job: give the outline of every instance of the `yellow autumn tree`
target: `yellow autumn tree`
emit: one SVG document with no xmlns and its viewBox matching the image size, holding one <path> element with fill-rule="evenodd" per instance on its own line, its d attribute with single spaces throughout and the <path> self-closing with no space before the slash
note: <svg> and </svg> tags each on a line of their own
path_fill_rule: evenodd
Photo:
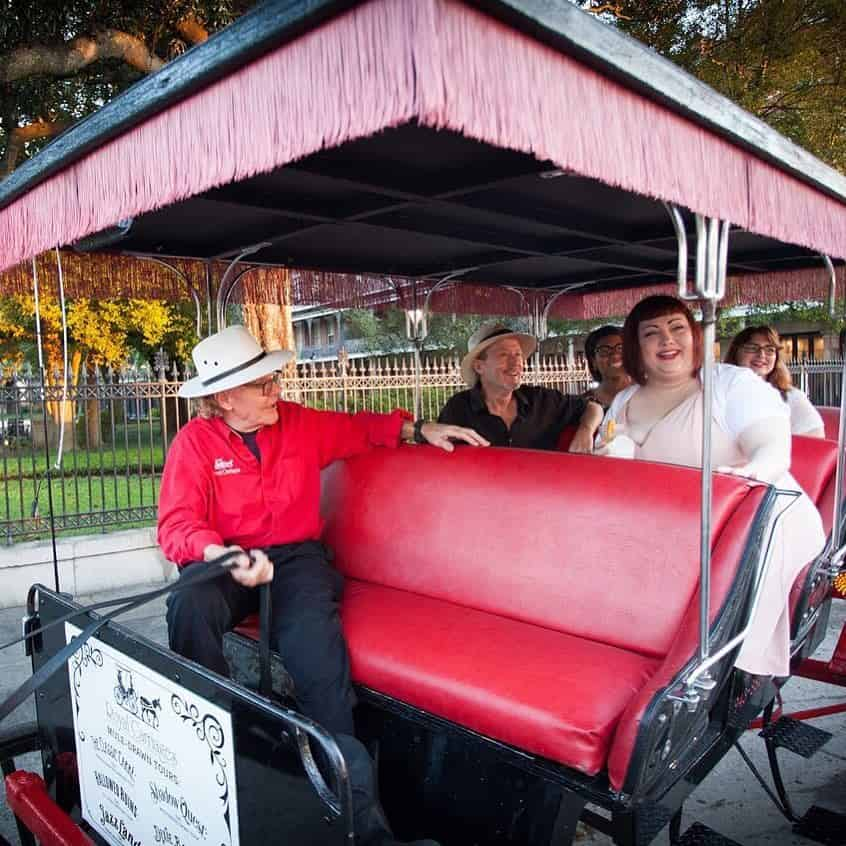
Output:
<svg viewBox="0 0 846 846">
<path fill-rule="evenodd" d="M 178 305 L 159 300 L 138 300 L 132 299 L 96 300 L 81 298 L 69 302 L 66 309 L 68 336 L 68 378 L 71 385 L 79 382 L 81 368 L 85 368 L 89 382 L 94 381 L 99 368 L 108 367 L 118 369 L 127 363 L 134 350 L 149 361 L 156 347 L 163 346 L 172 354 L 182 358 L 196 341 L 190 319 L 183 315 Z M 31 359 L 36 339 L 34 299 L 30 294 L 0 298 L 0 354 L 6 364 L 20 364 L 29 350 Z M 42 346 L 45 358 L 45 380 L 48 385 L 61 384 L 63 365 L 63 333 L 60 307 L 55 299 L 48 296 L 40 300 Z M 90 448 L 101 443 L 99 401 L 94 397 L 86 400 L 87 443 Z M 55 430 L 73 420 L 75 415 L 74 402 L 48 402 L 48 420 Z"/>
</svg>

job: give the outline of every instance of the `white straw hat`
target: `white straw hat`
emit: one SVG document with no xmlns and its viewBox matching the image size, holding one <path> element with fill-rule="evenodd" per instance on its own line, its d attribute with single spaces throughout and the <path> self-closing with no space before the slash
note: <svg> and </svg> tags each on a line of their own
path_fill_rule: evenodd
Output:
<svg viewBox="0 0 846 846">
<path fill-rule="evenodd" d="M 244 326 L 234 325 L 204 339 L 195 346 L 192 355 L 198 375 L 184 383 L 177 396 L 189 398 L 206 396 L 246 384 L 278 370 L 295 357 L 291 351 L 265 352 Z"/>
<path fill-rule="evenodd" d="M 514 338 L 519 342 L 526 359 L 534 353 L 537 348 L 538 343 L 536 338 L 529 334 L 512 331 L 503 324 L 496 321 L 488 321 L 481 326 L 470 338 L 468 342 L 468 352 L 461 361 L 461 375 L 467 385 L 471 387 L 475 386 L 478 376 L 473 366 L 474 362 L 482 352 L 495 343 L 505 338 Z"/>
</svg>

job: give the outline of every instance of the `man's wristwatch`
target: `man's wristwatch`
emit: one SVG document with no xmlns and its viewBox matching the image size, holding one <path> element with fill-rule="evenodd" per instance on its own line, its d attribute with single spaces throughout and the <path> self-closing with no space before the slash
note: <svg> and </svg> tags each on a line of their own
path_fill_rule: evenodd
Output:
<svg viewBox="0 0 846 846">
<path fill-rule="evenodd" d="M 415 421 L 413 425 L 413 443 L 422 444 L 428 443 L 422 433 L 422 428 L 426 421 L 422 418 Z"/>
</svg>

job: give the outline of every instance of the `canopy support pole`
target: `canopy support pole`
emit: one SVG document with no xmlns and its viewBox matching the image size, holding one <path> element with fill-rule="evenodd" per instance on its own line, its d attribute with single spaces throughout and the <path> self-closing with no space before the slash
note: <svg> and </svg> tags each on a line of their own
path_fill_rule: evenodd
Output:
<svg viewBox="0 0 846 846">
<path fill-rule="evenodd" d="M 716 335 L 716 304 L 725 296 L 729 222 L 695 214 L 696 240 L 696 259 L 694 286 L 689 286 L 687 269 L 687 235 L 679 208 L 670 204 L 665 204 L 674 226 L 678 244 L 677 276 L 679 297 L 686 301 L 699 300 L 702 304 L 703 348 L 702 382 L 703 388 L 702 453 L 700 534 L 699 663 L 706 666 L 710 655 L 710 582 L 713 467 L 712 444 L 713 354 Z M 709 670 L 705 668 L 686 688 L 683 698 L 690 709 L 695 711 L 703 696 L 707 697 L 716 684 Z"/>
<path fill-rule="evenodd" d="M 842 520 L 842 509 L 844 470 L 844 448 L 846 448 L 846 385 L 846 364 L 844 364 L 841 375 L 840 413 L 838 431 L 838 449 L 835 482 L 835 494 L 833 507 L 831 555 L 831 576 L 837 576 L 846 550 L 841 550 Z M 822 253 L 821 257 L 827 272 L 829 283 L 829 312 L 831 317 L 836 317 L 836 275 L 833 263 L 829 256 Z"/>
<path fill-rule="evenodd" d="M 413 344 L 414 360 L 414 388 L 413 395 L 414 415 L 415 419 L 422 419 L 423 415 L 422 404 L 422 352 L 423 344 L 429 333 L 428 321 L 429 317 L 429 307 L 432 294 L 446 285 L 455 278 L 467 272 L 471 268 L 465 268 L 453 272 L 444 277 L 429 289 L 424 300 L 422 310 L 418 305 L 418 297 L 417 280 L 413 280 L 413 310 L 406 309 L 406 335 Z"/>
<path fill-rule="evenodd" d="M 183 282 L 191 295 L 195 309 L 195 320 L 197 337 L 201 338 L 202 318 L 202 310 L 198 294 L 186 275 L 176 267 L 164 260 L 153 256 L 144 256 L 142 260 L 150 261 L 162 266 L 171 271 Z"/>
<path fill-rule="evenodd" d="M 205 262 L 205 280 L 207 331 L 207 337 L 213 334 L 212 292 L 212 263 L 210 259 Z"/>
<path fill-rule="evenodd" d="M 36 340 L 40 379 L 40 387 L 44 436 L 45 470 L 44 474 L 47 484 L 49 519 L 53 562 L 54 585 L 57 594 L 60 590 L 60 584 L 56 538 L 54 503 L 53 499 L 49 439 L 49 432 L 47 420 L 49 409 L 47 394 L 46 366 L 44 358 L 41 325 L 40 299 L 36 258 L 32 257 L 32 262 Z M 41 481 L 39 479 L 35 489 L 31 516 L 35 517 L 37 513 Z"/>
<path fill-rule="evenodd" d="M 836 317 L 836 273 L 832 261 L 828 255 L 820 254 L 828 275 L 829 283 L 829 313 L 831 317 Z"/>
<path fill-rule="evenodd" d="M 549 336 L 548 320 L 552 305 L 562 296 L 570 293 L 574 290 L 590 283 L 579 283 L 567 286 L 555 292 L 547 301 L 539 317 L 538 324 L 538 340 L 546 340 Z"/>
<path fill-rule="evenodd" d="M 226 317 L 226 310 L 230 303 L 231 297 L 237 286 L 246 275 L 257 269 L 258 265 L 253 265 L 239 272 L 232 280 L 224 293 L 222 287 L 218 293 L 219 303 L 223 304 L 219 306 L 218 317 L 218 331 L 225 328 L 227 324 Z"/>
<path fill-rule="evenodd" d="M 413 412 L 415 421 L 422 419 L 422 346 L 429 329 L 423 313 L 418 306 L 418 280 L 412 279 L 412 309 L 405 309 L 406 319 L 406 333 L 413 346 L 413 364 L 414 372 L 413 395 Z"/>
<path fill-rule="evenodd" d="M 217 332 L 226 327 L 225 314 L 225 308 L 232 290 L 243 274 L 234 275 L 235 268 L 244 257 L 251 255 L 271 245 L 266 240 L 243 248 L 234 259 L 230 262 L 225 271 L 218 287 L 215 306 Z M 211 324 L 208 333 L 212 334 Z"/>
</svg>

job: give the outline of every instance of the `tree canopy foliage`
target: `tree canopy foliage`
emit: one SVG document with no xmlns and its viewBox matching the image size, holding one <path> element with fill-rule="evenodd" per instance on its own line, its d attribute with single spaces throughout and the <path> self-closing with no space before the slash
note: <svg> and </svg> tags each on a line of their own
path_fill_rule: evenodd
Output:
<svg viewBox="0 0 846 846">
<path fill-rule="evenodd" d="M 582 0 L 578 4 L 650 46 L 829 164 L 846 172 L 846 4 L 841 0 L 613 0 Z"/>
<path fill-rule="evenodd" d="M 179 305 L 157 300 L 122 299 L 96 300 L 81 298 L 69 302 L 66 307 L 70 372 L 71 379 L 76 379 L 81 365 L 91 369 L 97 367 L 121 368 L 135 356 L 149 362 L 160 347 L 166 350 L 171 358 L 182 360 L 187 358 L 196 338 L 191 316 Z M 14 295 L 0 298 L 0 361 L 5 369 L 16 369 L 27 363 L 34 367 L 36 351 L 32 342 L 36 335 L 34 300 L 33 295 Z M 55 298 L 42 296 L 39 304 L 42 341 L 48 380 L 52 380 L 54 373 L 60 373 L 63 365 L 63 333 L 61 309 Z"/>
<path fill-rule="evenodd" d="M 347 337 L 359 340 L 367 350 L 374 352 L 393 352 L 411 349 L 411 344 L 406 332 L 406 313 L 399 309 L 387 309 L 379 314 L 365 309 L 351 309 L 343 312 Z M 422 344 L 422 349 L 456 352 L 463 355 L 467 350 L 467 340 L 488 317 L 480 315 L 455 315 L 434 313 L 429 316 L 428 333 Z"/>
<path fill-rule="evenodd" d="M 252 6 L 256 0 L 35 0 L 8 0 L 0 5 L 0 137 L 5 172 L 12 170 L 23 153 L 31 154 L 62 129 L 96 109 L 143 76 L 226 25 Z"/>
</svg>

